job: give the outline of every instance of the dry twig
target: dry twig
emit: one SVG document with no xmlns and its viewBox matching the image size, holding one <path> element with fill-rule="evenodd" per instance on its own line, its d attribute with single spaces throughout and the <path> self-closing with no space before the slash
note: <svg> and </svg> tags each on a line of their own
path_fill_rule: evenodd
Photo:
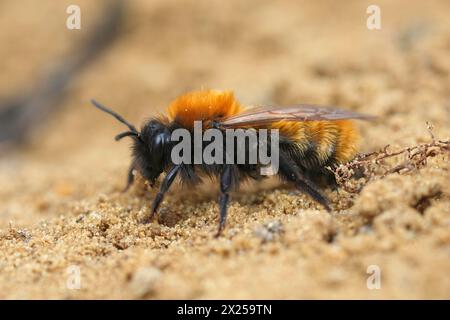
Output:
<svg viewBox="0 0 450 320">
<path fill-rule="evenodd" d="M 390 151 L 388 145 L 378 151 L 359 155 L 353 160 L 345 164 L 338 167 L 333 171 L 338 185 L 346 191 L 350 193 L 359 193 L 364 186 L 370 181 L 383 178 L 388 175 L 393 173 L 406 174 L 420 169 L 426 166 L 429 158 L 442 154 L 450 155 L 450 140 L 437 140 L 433 133 L 433 126 L 427 122 L 427 128 L 431 138 L 431 142 L 410 147 L 395 151 Z M 402 160 L 398 160 L 401 156 L 405 156 Z"/>
</svg>

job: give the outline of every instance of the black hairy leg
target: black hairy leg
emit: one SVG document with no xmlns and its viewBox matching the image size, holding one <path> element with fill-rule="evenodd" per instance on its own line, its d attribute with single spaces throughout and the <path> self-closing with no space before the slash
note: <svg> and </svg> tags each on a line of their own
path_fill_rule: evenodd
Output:
<svg viewBox="0 0 450 320">
<path fill-rule="evenodd" d="M 155 198 L 153 202 L 150 216 L 148 220 L 150 222 L 156 213 L 163 199 L 165 194 L 168 190 L 172 184 L 176 177 L 180 169 L 180 165 L 174 165 L 169 171 L 164 178 L 161 184 L 160 189 Z"/>
<path fill-rule="evenodd" d="M 219 237 L 226 223 L 227 214 L 227 210 L 230 198 L 230 194 L 229 193 L 236 182 L 235 180 L 236 178 L 233 173 L 233 165 L 224 165 L 220 177 L 220 185 L 219 208 L 220 215 L 219 220 L 219 227 L 217 232 L 216 237 Z"/>
<path fill-rule="evenodd" d="M 133 170 L 135 169 L 135 165 L 134 162 L 132 162 L 128 170 L 127 181 L 126 186 L 124 188 L 122 192 L 124 192 L 128 191 L 128 190 L 132 184 L 133 184 L 134 180 Z"/>
<path fill-rule="evenodd" d="M 301 172 L 300 168 L 296 165 L 294 161 L 290 159 L 286 153 L 280 152 L 279 162 L 279 173 L 281 177 L 287 181 L 294 183 L 297 188 L 298 189 L 312 197 L 312 198 L 323 206 L 324 206 L 327 211 L 331 211 L 328 201 L 324 195 L 320 192 L 315 184 L 304 176 Z"/>
</svg>

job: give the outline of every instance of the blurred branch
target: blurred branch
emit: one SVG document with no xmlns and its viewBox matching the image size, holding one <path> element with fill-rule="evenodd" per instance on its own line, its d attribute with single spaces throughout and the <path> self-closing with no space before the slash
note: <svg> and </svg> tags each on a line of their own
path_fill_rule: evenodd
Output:
<svg viewBox="0 0 450 320">
<path fill-rule="evenodd" d="M 91 36 L 87 38 L 75 55 L 69 57 L 62 62 L 42 81 L 29 92 L 11 98 L 7 101 L 0 102 L 0 150 L 3 152 L 8 149 L 24 142 L 33 128 L 44 120 L 59 106 L 58 102 L 63 98 L 65 89 L 77 74 L 100 54 L 114 39 L 118 33 L 119 27 L 122 21 L 124 6 L 124 0 L 115 0 L 111 1 L 106 1 L 108 7 L 102 11 L 106 13 L 101 17 Z"/>
</svg>

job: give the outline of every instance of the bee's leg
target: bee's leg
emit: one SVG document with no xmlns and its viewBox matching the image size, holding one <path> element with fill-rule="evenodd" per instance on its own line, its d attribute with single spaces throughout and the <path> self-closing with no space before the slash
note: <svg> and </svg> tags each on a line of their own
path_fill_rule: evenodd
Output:
<svg viewBox="0 0 450 320">
<path fill-rule="evenodd" d="M 127 179 L 127 183 L 123 190 L 121 191 L 124 193 L 128 190 L 133 183 L 134 182 L 134 178 L 133 171 L 135 168 L 134 162 L 132 162 L 129 168 L 128 173 Z"/>
<path fill-rule="evenodd" d="M 155 198 L 153 202 L 152 207 L 151 214 L 149 220 L 153 218 L 157 211 L 163 199 L 165 194 L 168 190 L 175 179 L 180 168 L 180 167 L 181 166 L 177 165 L 173 167 L 172 167 L 164 178 L 161 184 L 160 189 Z"/>
<path fill-rule="evenodd" d="M 220 236 L 221 233 L 224 228 L 226 223 L 227 213 L 227 209 L 230 197 L 229 193 L 234 183 L 233 169 L 232 165 L 225 165 L 222 171 L 220 179 L 220 189 L 219 204 L 220 216 L 218 232 L 217 231 L 216 237 Z"/>
<path fill-rule="evenodd" d="M 315 184 L 311 181 L 302 175 L 300 170 L 296 164 L 287 155 L 280 152 L 279 174 L 286 180 L 294 183 L 299 190 L 307 194 L 323 206 L 324 206 L 327 211 L 332 211 L 325 196 L 320 192 Z"/>
</svg>

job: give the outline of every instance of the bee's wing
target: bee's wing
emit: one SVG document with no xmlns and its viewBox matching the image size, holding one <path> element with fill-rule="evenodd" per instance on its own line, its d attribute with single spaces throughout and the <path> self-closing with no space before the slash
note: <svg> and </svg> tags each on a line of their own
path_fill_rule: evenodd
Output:
<svg viewBox="0 0 450 320">
<path fill-rule="evenodd" d="M 351 119 L 358 119 L 369 120 L 375 118 L 372 116 L 366 115 L 355 112 L 340 109 L 333 107 L 321 107 L 313 105 L 297 105 L 281 107 L 254 107 L 236 115 L 234 115 L 225 119 L 220 122 L 221 127 L 232 128 L 255 125 L 261 125 L 281 121 L 319 121 L 326 120 L 330 121 L 334 120 Z"/>
</svg>

